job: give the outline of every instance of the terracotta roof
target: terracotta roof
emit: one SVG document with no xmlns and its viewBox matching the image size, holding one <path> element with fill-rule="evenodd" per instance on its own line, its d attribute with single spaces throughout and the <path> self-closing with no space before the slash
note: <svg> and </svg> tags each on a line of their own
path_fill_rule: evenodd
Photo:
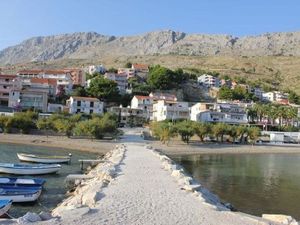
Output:
<svg viewBox="0 0 300 225">
<path fill-rule="evenodd" d="M 70 73 L 73 71 L 69 69 L 52 70 L 48 69 L 50 70 L 33 69 L 31 70 L 21 70 L 17 73 L 20 74 L 61 74 Z"/>
<path fill-rule="evenodd" d="M 75 100 L 92 101 L 101 101 L 99 99 L 91 97 L 85 97 L 75 96 L 71 96 L 71 98 L 73 98 Z"/>
<path fill-rule="evenodd" d="M 10 75 L 6 74 L 8 75 L 0 74 L 0 78 L 4 79 L 2 78 L 7 79 L 13 79 L 17 77 L 16 75 Z"/>
<path fill-rule="evenodd" d="M 29 80 L 33 83 L 47 84 L 50 85 L 57 85 L 57 80 L 55 79 L 39 78 L 32 78 Z"/>
<path fill-rule="evenodd" d="M 131 66 L 135 69 L 148 70 L 149 69 L 148 65 L 144 64 L 134 64 Z"/>
<path fill-rule="evenodd" d="M 152 97 L 148 96 L 135 95 L 134 97 L 135 97 L 140 100 L 147 99 L 152 99 Z"/>
<path fill-rule="evenodd" d="M 150 93 L 150 96 L 152 96 L 154 100 L 164 100 L 177 101 L 177 97 L 175 95 L 167 93 L 163 93 L 157 92 L 155 93 Z"/>
</svg>

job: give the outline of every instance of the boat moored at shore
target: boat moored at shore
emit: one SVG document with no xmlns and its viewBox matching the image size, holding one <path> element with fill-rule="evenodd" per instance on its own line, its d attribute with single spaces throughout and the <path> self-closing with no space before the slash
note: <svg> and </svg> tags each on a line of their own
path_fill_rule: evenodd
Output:
<svg viewBox="0 0 300 225">
<path fill-rule="evenodd" d="M 0 190 L 0 200 L 5 200 L 9 199 L 13 201 L 11 202 L 32 202 L 37 200 L 41 194 L 42 190 L 41 187 L 1 187 Z"/>
<path fill-rule="evenodd" d="M 43 186 L 46 181 L 45 179 L 37 178 L 29 178 L 11 177 L 0 177 L 0 187 L 5 186 L 12 186 L 23 187 L 21 186 L 28 187 L 33 187 L 37 186 L 38 187 Z"/>
<path fill-rule="evenodd" d="M 72 154 L 70 154 L 67 156 L 53 156 L 37 155 L 33 154 L 17 153 L 17 155 L 20 161 L 28 162 L 41 163 L 51 164 L 54 163 L 69 163 L 71 159 Z"/>
<path fill-rule="evenodd" d="M 52 165 L 44 164 L 26 164 L 18 163 L 20 164 L 4 163 L 0 163 L 0 173 L 12 174 L 21 175 L 38 175 L 47 174 L 56 173 L 61 169 L 61 165 L 57 164 L 50 164 Z"/>
</svg>

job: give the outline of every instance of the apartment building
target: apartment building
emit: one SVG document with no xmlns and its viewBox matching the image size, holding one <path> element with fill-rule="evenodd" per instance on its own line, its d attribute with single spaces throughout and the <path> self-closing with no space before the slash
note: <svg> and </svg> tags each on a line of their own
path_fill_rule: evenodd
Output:
<svg viewBox="0 0 300 225">
<path fill-rule="evenodd" d="M 6 107 L 8 106 L 9 98 L 9 92 L 11 88 L 13 85 L 13 80 L 17 77 L 14 75 L 8 75 L 0 74 L 0 106 L 4 106 Z"/>
<path fill-rule="evenodd" d="M 208 88 L 213 87 L 219 87 L 220 85 L 220 80 L 218 78 L 211 75 L 204 74 L 202 75 L 197 78 L 198 84 L 208 87 Z"/>
<path fill-rule="evenodd" d="M 188 103 L 186 102 L 182 102 L 163 100 L 158 100 L 157 103 L 153 104 L 153 120 L 156 121 L 161 121 L 169 119 L 169 120 L 188 119 L 190 118 Z"/>
<path fill-rule="evenodd" d="M 70 114 L 82 113 L 87 114 L 94 114 L 92 113 L 99 114 L 103 114 L 104 110 L 103 106 L 103 102 L 96 98 L 86 97 L 72 96 L 67 100 L 66 105 L 67 109 Z"/>
</svg>

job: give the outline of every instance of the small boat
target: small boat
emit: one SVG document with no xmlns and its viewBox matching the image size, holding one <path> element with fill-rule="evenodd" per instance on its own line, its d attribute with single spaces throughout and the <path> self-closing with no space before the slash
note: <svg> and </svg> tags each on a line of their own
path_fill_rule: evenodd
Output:
<svg viewBox="0 0 300 225">
<path fill-rule="evenodd" d="M 0 217 L 6 214 L 10 208 L 12 204 L 12 200 L 4 199 L 6 200 L 0 200 Z"/>
<path fill-rule="evenodd" d="M 55 163 L 69 163 L 71 159 L 72 154 L 70 154 L 67 156 L 53 156 L 37 155 L 33 154 L 17 153 L 17 155 L 20 161 L 32 162 L 39 163 L 50 163 L 48 164 Z"/>
<path fill-rule="evenodd" d="M 0 177 L 0 187 L 5 186 L 17 186 L 19 187 L 23 186 L 28 187 L 33 187 L 37 186 L 38 187 L 43 186 L 43 185 L 46 181 L 45 179 L 37 178 L 24 178 L 6 177 Z"/>
<path fill-rule="evenodd" d="M 49 174 L 58 172 L 61 168 L 61 165 L 57 164 L 50 164 L 52 165 L 44 164 L 24 164 L 20 163 L 18 164 L 4 163 L 0 163 L 0 173 L 14 174 L 19 175 L 36 175 Z"/>
<path fill-rule="evenodd" d="M 37 200 L 41 194 L 42 190 L 41 187 L 1 187 L 0 190 L 0 200 L 12 199 L 12 202 L 32 202 Z"/>
</svg>

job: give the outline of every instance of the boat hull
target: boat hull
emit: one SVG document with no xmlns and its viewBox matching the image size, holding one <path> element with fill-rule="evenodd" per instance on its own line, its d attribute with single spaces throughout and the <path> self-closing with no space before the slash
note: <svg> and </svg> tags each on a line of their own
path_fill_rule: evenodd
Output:
<svg viewBox="0 0 300 225">
<path fill-rule="evenodd" d="M 22 154 L 18 153 L 17 155 L 20 161 L 28 162 L 43 163 L 49 164 L 58 163 L 69 163 L 71 159 L 71 158 L 66 156 L 66 157 L 55 158 L 45 157 L 40 157 L 32 155 L 26 154 Z"/>
<path fill-rule="evenodd" d="M 34 166 L 25 165 L 7 164 L 1 165 L 0 163 L 0 173 L 12 174 L 19 175 L 41 175 L 46 174 L 57 173 L 61 168 L 61 166 L 59 165 L 45 166 L 41 164 L 42 165 L 32 165 Z"/>
<path fill-rule="evenodd" d="M 41 194 L 42 192 L 42 190 L 37 190 L 36 192 L 32 193 L 21 194 L 1 195 L 0 193 L 0 200 L 12 199 L 12 202 L 18 203 L 25 202 L 33 202 L 37 200 Z"/>
</svg>

